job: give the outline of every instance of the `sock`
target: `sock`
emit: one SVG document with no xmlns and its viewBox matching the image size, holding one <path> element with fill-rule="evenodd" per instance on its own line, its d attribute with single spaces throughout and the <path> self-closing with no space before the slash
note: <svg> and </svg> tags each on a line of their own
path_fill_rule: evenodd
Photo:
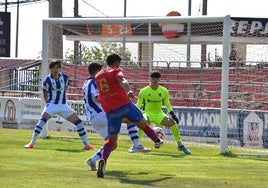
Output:
<svg viewBox="0 0 268 188">
<path fill-rule="evenodd" d="M 114 143 L 109 140 L 107 140 L 103 146 L 102 159 L 105 159 L 105 162 L 109 157 L 109 156 L 113 149 L 114 145 Z"/>
<path fill-rule="evenodd" d="M 132 123 L 128 125 L 127 126 L 128 133 L 131 139 L 134 146 L 135 147 L 137 147 L 142 144 L 140 143 L 139 139 L 137 127 L 134 123 Z"/>
<path fill-rule="evenodd" d="M 96 162 L 97 161 L 101 158 L 103 150 L 102 146 L 94 155 L 90 158 L 92 162 Z"/>
<path fill-rule="evenodd" d="M 141 138 L 143 136 L 144 132 L 140 127 L 138 130 L 138 137 Z"/>
<path fill-rule="evenodd" d="M 81 138 L 83 143 L 85 144 L 83 145 L 89 145 L 88 139 L 86 133 L 86 132 L 84 128 L 83 123 L 81 120 L 82 119 L 78 119 L 74 124 L 76 125 L 78 134 Z"/>
<path fill-rule="evenodd" d="M 151 138 L 154 142 L 158 140 L 159 140 L 157 135 L 155 131 L 147 124 L 145 128 L 143 130 L 147 136 Z"/>
<path fill-rule="evenodd" d="M 42 130 L 43 127 L 47 121 L 48 120 L 44 117 L 41 117 L 41 118 L 36 125 L 34 129 L 33 136 L 32 134 L 31 142 L 35 143 L 38 137 L 38 136 Z"/>
<path fill-rule="evenodd" d="M 178 143 L 179 144 L 180 143 L 181 145 L 181 139 L 180 132 L 179 128 L 177 124 L 174 124 L 174 125 L 170 127 L 170 130 L 174 138 Z"/>
</svg>

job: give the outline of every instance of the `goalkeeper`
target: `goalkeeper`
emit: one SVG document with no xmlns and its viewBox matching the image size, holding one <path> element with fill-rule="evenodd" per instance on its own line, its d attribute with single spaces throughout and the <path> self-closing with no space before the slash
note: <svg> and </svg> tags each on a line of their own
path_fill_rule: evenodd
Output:
<svg viewBox="0 0 268 188">
<path fill-rule="evenodd" d="M 171 106 L 169 98 L 169 93 L 168 89 L 160 85 L 159 84 L 161 76 L 161 73 L 158 71 L 153 71 L 150 75 L 150 85 L 149 85 L 145 87 L 140 90 L 139 95 L 137 102 L 138 107 L 143 109 L 144 116 L 146 117 L 148 122 L 151 123 L 168 127 L 170 128 L 172 134 L 176 141 L 178 145 L 178 150 L 182 151 L 187 155 L 191 154 L 191 151 L 186 147 L 182 144 L 179 127 L 178 126 L 179 121 L 177 117 L 174 113 Z M 170 116 L 166 115 L 162 110 L 162 106 L 166 107 L 168 111 Z M 141 129 L 139 129 L 139 137 L 141 137 L 143 133 Z"/>
</svg>

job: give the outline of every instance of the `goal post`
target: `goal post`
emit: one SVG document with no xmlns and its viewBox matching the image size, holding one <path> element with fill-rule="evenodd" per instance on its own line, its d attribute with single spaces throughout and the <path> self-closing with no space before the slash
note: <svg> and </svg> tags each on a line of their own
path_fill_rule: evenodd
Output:
<svg viewBox="0 0 268 188">
<path fill-rule="evenodd" d="M 208 44 L 216 44 L 222 46 L 222 55 L 220 101 L 220 153 L 227 153 L 228 93 L 229 51 L 230 41 L 229 43 L 231 18 L 227 15 L 222 17 L 210 17 L 206 16 L 198 17 L 184 17 L 180 16 L 164 17 L 131 17 L 109 18 L 49 18 L 43 20 L 42 53 L 42 78 L 44 79 L 48 73 L 48 62 L 50 59 L 61 58 L 65 59 L 61 49 L 55 49 L 55 40 L 53 43 L 53 33 L 50 32 L 51 26 L 62 29 L 62 38 L 65 34 L 65 40 L 68 40 L 101 43 L 110 43 L 115 42 L 120 43 L 124 42 L 133 44 L 136 43 L 138 44 L 136 48 L 132 53 L 137 53 L 137 58 L 125 63 L 137 65 L 141 68 L 145 67 L 150 71 L 157 65 L 158 68 L 164 71 L 166 67 L 158 66 L 164 57 L 159 53 L 155 51 L 157 44 L 165 46 L 170 45 L 175 45 L 180 44 L 182 48 L 186 49 L 185 46 L 190 45 L 190 49 L 197 53 L 192 56 L 201 55 L 200 49 L 194 45 Z M 186 67 L 182 67 L 186 69 L 195 67 L 195 57 L 187 57 L 186 51 L 174 55 L 174 61 L 181 63 L 180 58 L 185 57 L 184 62 L 189 60 L 192 62 L 186 62 Z M 207 66 L 206 62 L 200 62 L 196 67 L 201 69 Z M 46 137 L 47 133 L 47 129 L 45 127 L 42 133 L 42 137 Z M 201 81 L 195 80 L 188 84 L 194 85 Z M 168 60 L 168 66 L 172 66 L 172 60 Z M 174 68 L 180 69 L 181 67 L 176 64 Z M 191 29 L 189 38 L 187 28 Z M 88 59 L 84 65 L 92 61 Z M 187 27 L 190 23 L 192 27 Z M 104 61 L 102 58 L 98 61 Z M 55 55 L 58 50 L 59 54 Z M 82 59 L 80 59 L 82 64 Z M 147 76 L 145 73 L 143 75 Z"/>
<path fill-rule="evenodd" d="M 231 23 L 230 19 L 230 16 L 226 16 L 224 19 L 223 26 L 223 52 L 222 69 L 222 73 L 221 92 L 221 118 L 220 137 L 220 152 L 223 154 L 227 152 L 227 127 L 228 111 L 228 94 L 229 74 L 229 48 L 230 28 Z"/>
<path fill-rule="evenodd" d="M 49 72 L 48 63 L 48 40 L 47 42 L 49 35 L 48 36 L 49 31 L 48 27 L 48 23 L 44 22 L 43 22 L 42 29 L 42 59 L 41 74 L 42 82 L 45 79 Z M 42 132 L 41 130 L 40 136 L 43 138 L 47 138 L 48 134 L 47 132 L 48 130 L 48 126 L 46 123 L 43 127 Z M 44 108 L 46 104 L 45 103 L 44 98 L 43 100 L 43 95 L 41 95 L 42 102 L 41 103 L 43 107 Z M 42 87 L 40 87 L 40 91 L 42 94 Z"/>
</svg>

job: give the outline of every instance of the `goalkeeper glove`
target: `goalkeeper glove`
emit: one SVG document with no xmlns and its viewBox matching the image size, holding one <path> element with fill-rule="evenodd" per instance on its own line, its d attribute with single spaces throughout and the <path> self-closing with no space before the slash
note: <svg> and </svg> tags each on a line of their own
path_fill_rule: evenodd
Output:
<svg viewBox="0 0 268 188">
<path fill-rule="evenodd" d="M 173 111 L 170 111 L 169 113 L 172 119 L 178 124 L 179 122 L 179 120 Z"/>
</svg>

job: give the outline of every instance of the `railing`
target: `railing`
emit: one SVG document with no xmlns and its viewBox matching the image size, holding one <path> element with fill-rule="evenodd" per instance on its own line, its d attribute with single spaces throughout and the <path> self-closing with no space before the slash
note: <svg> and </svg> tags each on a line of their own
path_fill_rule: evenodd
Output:
<svg viewBox="0 0 268 188">
<path fill-rule="evenodd" d="M 221 68 L 219 67 L 200 68 L 194 67 L 190 68 L 184 67 L 183 62 L 169 61 L 171 62 L 157 61 L 153 63 L 153 69 L 157 69 L 161 71 L 162 75 L 161 80 L 161 84 L 169 89 L 171 102 L 174 106 L 183 106 L 220 107 L 221 93 Z M 262 64 L 261 68 L 255 63 L 249 62 L 243 67 L 229 67 L 229 86 L 228 107 L 232 108 L 253 109 L 257 109 L 268 110 L 268 84 L 268 69 Z M 40 86 L 32 83 L 42 80 L 38 77 L 27 80 L 23 80 L 12 85 L 1 86 L 0 88 L 2 96 L 25 97 L 41 97 L 39 93 Z M 84 81 L 88 76 L 87 70 L 87 66 L 78 65 L 76 77 L 73 65 L 69 65 L 67 66 L 63 66 L 63 72 L 67 73 L 70 77 L 71 81 L 70 85 L 67 91 L 67 97 L 71 100 L 83 100 L 82 86 Z M 143 87 L 149 84 L 149 67 L 144 64 L 138 65 L 130 65 L 128 66 L 123 64 L 124 74 L 130 84 L 136 95 L 138 95 L 139 90 Z"/>
<path fill-rule="evenodd" d="M 40 97 L 40 92 L 26 91 L 9 90 L 2 90 L 1 88 L 0 93 L 1 91 L 1 96 L 8 97 L 18 97 L 25 98 L 23 97 L 36 98 L 40 98 L 41 96 Z"/>
</svg>

